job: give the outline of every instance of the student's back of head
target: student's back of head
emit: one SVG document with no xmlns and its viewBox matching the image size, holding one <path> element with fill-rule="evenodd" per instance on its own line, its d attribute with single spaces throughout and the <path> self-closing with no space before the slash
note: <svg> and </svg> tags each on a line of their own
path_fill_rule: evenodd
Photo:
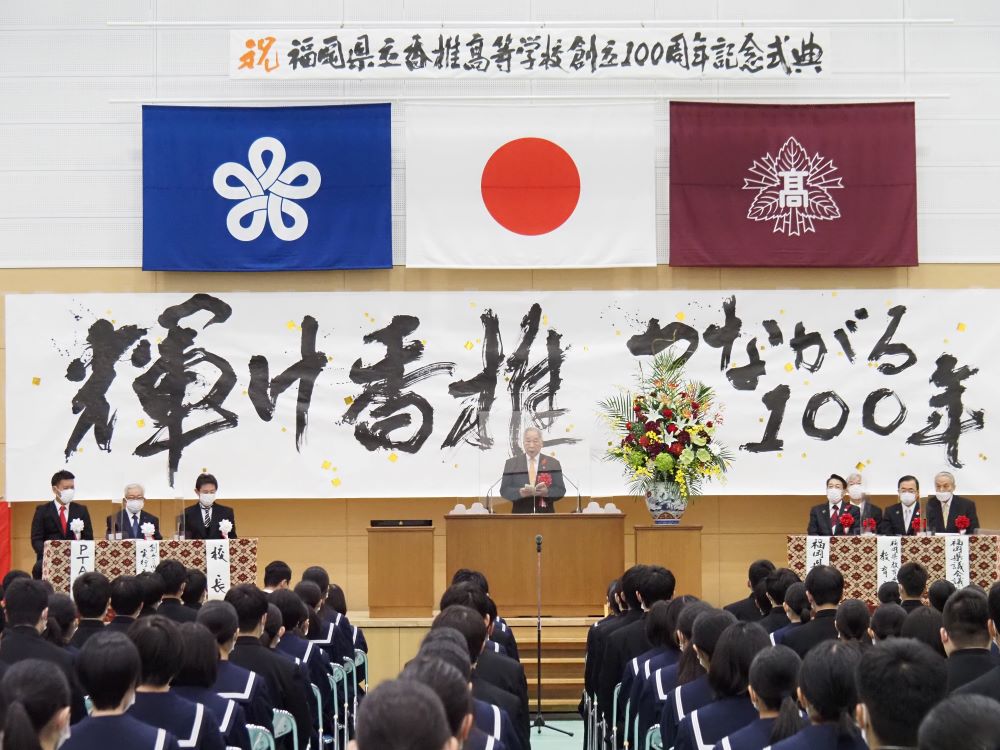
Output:
<svg viewBox="0 0 1000 750">
<path fill-rule="evenodd" d="M 942 614 L 942 624 L 946 637 L 942 639 L 945 643 L 945 651 L 950 654 L 956 650 L 975 648 L 988 648 L 990 640 L 988 626 L 990 616 L 987 596 L 979 589 L 967 587 L 955 592 L 948 600 Z"/>
<path fill-rule="evenodd" d="M 928 598 L 931 606 L 942 613 L 948 599 L 956 590 L 956 586 L 951 582 L 946 579 L 939 579 L 931 584 L 928 590 Z"/>
<path fill-rule="evenodd" d="M 647 609 L 658 601 L 670 600 L 673 596 L 676 584 L 675 575 L 663 566 L 651 565 L 646 570 L 639 582 L 638 592 L 642 603 Z"/>
<path fill-rule="evenodd" d="M 877 597 L 880 603 L 887 604 L 891 603 L 897 605 L 901 604 L 899 585 L 897 581 L 886 581 L 878 588 Z"/>
<path fill-rule="evenodd" d="M 111 585 L 107 577 L 98 572 L 87 572 L 74 579 L 72 587 L 72 594 L 74 602 L 81 618 L 99 619 L 104 617 L 108 609 L 111 593 Z"/>
<path fill-rule="evenodd" d="M 43 637 L 47 640 L 60 647 L 65 647 L 75 631 L 77 619 L 77 607 L 68 595 L 56 593 L 49 596 L 48 601 L 48 618 Z"/>
<path fill-rule="evenodd" d="M 119 576 L 110 583 L 110 605 L 116 616 L 134 616 L 143 606 L 143 591 L 140 583 L 135 576 Z"/>
<path fill-rule="evenodd" d="M 1000 746 L 1000 703 L 986 696 L 967 694 L 949 696 L 936 705 L 921 722 L 918 734 L 918 750 L 998 750 Z"/>
<path fill-rule="evenodd" d="M 706 601 L 694 601 L 683 608 L 678 618 L 677 631 L 678 640 L 683 646 L 678 662 L 677 679 L 677 684 L 682 685 L 692 681 L 705 673 L 697 654 L 693 647 L 692 639 L 694 623 L 698 616 L 713 609 Z"/>
<path fill-rule="evenodd" d="M 940 637 L 943 615 L 935 609 L 930 607 L 918 607 L 908 614 L 900 631 L 900 637 L 918 640 L 927 645 L 934 651 L 944 657 L 946 653 Z"/>
<path fill-rule="evenodd" d="M 692 642 L 704 666 L 706 661 L 710 662 L 723 632 L 731 625 L 737 621 L 735 616 L 724 610 L 711 609 L 698 615 L 694 622 L 692 630 Z"/>
<path fill-rule="evenodd" d="M 841 639 L 847 641 L 868 642 L 868 632 L 870 621 L 870 614 L 866 603 L 857 599 L 849 599 L 843 601 L 838 607 L 835 618 L 835 626 Z"/>
<path fill-rule="evenodd" d="M 173 559 L 167 559 L 160 562 L 156 568 L 156 574 L 159 575 L 164 584 L 163 595 L 166 596 L 179 598 L 186 583 L 187 574 L 187 570 L 181 562 Z"/>
<path fill-rule="evenodd" d="M 219 653 L 215 637 L 205 626 L 194 622 L 181 623 L 178 629 L 183 645 L 180 667 L 171 684 L 182 686 L 205 687 L 210 688 L 215 684 L 218 672 Z"/>
<path fill-rule="evenodd" d="M 911 598 L 921 597 L 925 590 L 929 576 L 927 570 L 920 563 L 914 562 L 907 562 L 900 566 L 897 573 L 897 580 L 900 584 L 901 594 Z"/>
<path fill-rule="evenodd" d="M 133 642 L 121 632 L 105 630 L 96 633 L 86 641 L 76 659 L 76 672 L 85 693 L 90 697 L 95 709 L 104 711 L 125 710 L 140 679 L 141 673 L 140 656 Z"/>
<path fill-rule="evenodd" d="M 860 658 L 860 652 L 856 645 L 834 640 L 826 640 L 813 647 L 804 658 L 799 675 L 800 702 L 806 707 L 810 720 L 815 724 L 836 724 L 841 735 L 856 735 L 857 731 L 853 716 L 857 702 L 857 691 L 855 681 L 855 671 Z"/>
<path fill-rule="evenodd" d="M 748 582 L 751 590 L 761 581 L 766 579 L 769 574 L 775 571 L 776 567 L 772 561 L 765 559 L 759 559 L 750 564 L 748 570 Z"/>
<path fill-rule="evenodd" d="M 807 575 L 805 581 L 805 589 L 817 607 L 839 604 L 843 594 L 844 584 L 843 574 L 836 568 L 829 565 L 820 565 L 812 568 Z"/>
<path fill-rule="evenodd" d="M 448 721 L 451 735 L 461 743 L 467 738 L 472 725 L 472 704 L 467 679 L 454 667 L 443 660 L 431 657 L 425 654 L 416 658 L 408 663 L 400 675 L 400 679 L 418 682 L 432 689 L 441 701 Z"/>
<path fill-rule="evenodd" d="M 622 598 L 629 609 L 636 610 L 640 609 L 641 605 L 638 598 L 638 591 L 642 585 L 642 581 L 649 566 L 642 564 L 638 564 L 631 567 L 624 572 L 621 578 L 622 586 Z"/>
<path fill-rule="evenodd" d="M 716 644 L 708 671 L 708 682 L 717 698 L 737 697 L 747 692 L 750 667 L 757 654 L 770 645 L 770 639 L 766 631 L 759 624 L 750 622 L 737 622 L 731 624 L 723 631 Z"/>
<path fill-rule="evenodd" d="M 796 693 L 801 660 L 795 651 L 783 645 L 766 647 L 753 658 L 749 672 L 749 693 L 752 700 L 760 713 L 777 711 L 778 714 L 773 724 L 769 743 L 774 744 L 798 732 L 804 724 L 796 700 Z"/>
<path fill-rule="evenodd" d="M 465 638 L 471 661 L 474 665 L 479 657 L 486 639 L 486 628 L 483 618 L 474 610 L 467 606 L 453 605 L 441 611 L 432 623 L 432 630 L 442 627 L 451 628 L 457 631 Z"/>
<path fill-rule="evenodd" d="M 452 750 L 457 747 L 457 742 L 453 739 L 442 703 L 436 694 L 425 685 L 408 680 L 397 680 L 382 683 L 369 693 L 358 709 L 356 725 L 357 750 Z"/>
<path fill-rule="evenodd" d="M 204 599 L 207 589 L 207 577 L 203 572 L 195 568 L 191 568 L 186 571 L 185 580 L 185 586 L 181 597 L 184 604 L 193 607 L 200 605 Z"/>
<path fill-rule="evenodd" d="M 48 605 L 49 592 L 45 585 L 40 581 L 22 578 L 16 578 L 7 588 L 4 593 L 4 605 L 7 625 L 12 627 L 23 625 L 34 627 L 38 625 Z"/>
<path fill-rule="evenodd" d="M 326 597 L 330 584 L 330 580 L 328 572 L 322 566 L 310 566 L 303 571 L 302 576 L 302 581 L 310 581 L 316 584 L 319 589 L 322 596 Z"/>
<path fill-rule="evenodd" d="M 801 623 L 809 622 L 811 618 L 812 606 L 807 593 L 805 583 L 794 583 L 786 591 L 783 603 L 784 608 L 789 617 L 794 617 Z"/>
<path fill-rule="evenodd" d="M 281 610 L 274 604 L 269 602 L 267 608 L 267 613 L 260 639 L 261 643 L 268 648 L 274 648 L 285 633 L 284 620 Z"/>
<path fill-rule="evenodd" d="M 127 633 L 138 651 L 142 667 L 141 684 L 156 687 L 168 686 L 179 670 L 183 656 L 183 644 L 177 624 L 165 617 L 156 615 L 138 619 L 130 625 Z"/>
<path fill-rule="evenodd" d="M 467 683 L 471 680 L 472 672 L 472 665 L 464 639 L 458 632 L 448 628 L 442 628 L 428 632 L 428 636 L 434 635 L 439 636 L 449 633 L 454 634 L 455 638 L 426 638 L 422 643 L 418 652 L 418 657 L 424 657 L 443 661 L 454 667 L 463 677 Z"/>
<path fill-rule="evenodd" d="M 308 619 L 308 609 L 303 601 L 290 589 L 278 589 L 269 595 L 269 603 L 275 605 L 281 611 L 283 623 L 286 633 L 296 630 Z"/>
<path fill-rule="evenodd" d="M 225 595 L 225 601 L 233 605 L 237 613 L 240 632 L 249 634 L 255 632 L 261 624 L 268 611 L 268 598 L 267 593 L 252 584 L 241 584 L 231 588 Z"/>
<path fill-rule="evenodd" d="M 859 722 L 869 734 L 869 742 L 875 735 L 881 745 L 912 747 L 916 745 L 918 728 L 922 719 L 946 694 L 947 672 L 946 662 L 926 645 L 915 640 L 895 638 L 865 652 L 856 667 L 855 676 L 860 706 L 858 713 Z"/>
<path fill-rule="evenodd" d="M 292 574 L 290 566 L 286 562 L 279 560 L 270 562 L 266 565 L 264 573 L 264 586 L 267 588 L 275 588 L 290 585 Z"/>
<path fill-rule="evenodd" d="M 766 593 L 771 603 L 776 606 L 781 606 L 784 600 L 785 594 L 790 586 L 801 581 L 799 577 L 793 570 L 786 568 L 779 568 L 769 573 L 764 582 Z"/>
<path fill-rule="evenodd" d="M 0 726 L 3 733 L 3 750 L 40 750 L 44 741 L 46 747 L 57 747 L 61 738 L 68 732 L 70 720 L 70 689 L 67 679 L 58 666 L 51 662 L 32 659 L 27 659 L 10 666 L 0 683 L 0 710 L 4 710 Z"/>
<path fill-rule="evenodd" d="M 227 645 L 235 639 L 239 625 L 238 617 L 235 609 L 229 602 L 221 601 L 211 601 L 205 603 L 198 611 L 196 622 L 205 627 L 213 636 L 218 646 Z"/>
<path fill-rule="evenodd" d="M 165 593 L 165 584 L 163 579 L 158 573 L 147 571 L 137 575 L 136 578 L 142 592 L 143 612 L 144 616 L 147 611 L 151 612 L 158 606 Z"/>
<path fill-rule="evenodd" d="M 876 641 L 882 641 L 892 638 L 900 637 L 907 615 L 906 611 L 898 604 L 889 603 L 880 605 L 871 616 L 870 627 L 871 633 Z"/>
<path fill-rule="evenodd" d="M 647 638 L 655 648 L 679 648 L 676 632 L 679 618 L 685 607 L 698 600 L 695 596 L 685 595 L 673 599 L 668 602 L 664 601 L 658 602 L 651 608 L 645 620 L 645 631 Z"/>
</svg>

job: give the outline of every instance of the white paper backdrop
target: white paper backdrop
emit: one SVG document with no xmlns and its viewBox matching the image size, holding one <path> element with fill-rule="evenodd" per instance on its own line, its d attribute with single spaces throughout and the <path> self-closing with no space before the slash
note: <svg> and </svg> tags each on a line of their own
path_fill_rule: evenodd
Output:
<svg viewBox="0 0 1000 750">
<path fill-rule="evenodd" d="M 533 418 L 542 422 L 548 446 L 586 495 L 622 494 L 626 485 L 617 466 L 600 460 L 610 437 L 597 415 L 597 401 L 626 385 L 652 344 L 685 333 L 698 341 L 688 372 L 716 385 L 727 415 L 718 437 L 738 454 L 729 480 L 706 491 L 729 494 L 822 494 L 826 475 L 862 467 L 871 492 L 891 491 L 899 474 L 913 472 L 929 483 L 935 470 L 952 468 L 963 493 L 995 492 L 992 413 L 997 400 L 1000 291 L 857 290 L 853 291 L 701 291 L 214 294 L 9 295 L 6 299 L 7 497 L 23 501 L 48 495 L 48 476 L 63 465 L 76 473 L 80 499 L 113 497 L 127 481 L 144 482 L 149 497 L 188 496 L 196 474 L 207 469 L 220 479 L 220 498 L 472 496 L 484 493 L 511 453 L 513 393 L 521 393 L 522 426 Z M 296 403 L 305 404 L 298 379 L 277 396 L 271 420 L 264 420 L 251 401 L 254 393 L 265 416 L 280 374 L 300 361 L 308 315 L 315 320 L 317 353 L 306 362 L 318 371 L 298 449 Z M 359 427 L 402 415 L 391 402 L 383 415 L 371 413 L 397 389 L 412 423 L 389 430 L 384 440 L 404 445 L 364 447 L 356 436 Z M 487 419 L 479 386 L 490 383 L 485 361 L 497 362 L 495 396 Z M 501 349 L 484 358 L 485 318 L 498 331 Z M 783 401 L 784 417 L 770 444 L 749 451 L 764 435 Z M 250 364 L 256 354 L 267 359 L 268 376 L 251 385 Z M 444 445 L 463 423 L 473 428 L 455 446 Z M 755 390 L 747 349 L 761 358 Z M 532 345 L 524 344 L 533 314 L 538 328 Z M 170 487 L 171 452 L 178 466 Z M 103 354 L 114 340 L 121 354 Z M 489 450 L 469 444 L 493 440 Z M 866 420 L 864 403 L 877 403 Z"/>
</svg>

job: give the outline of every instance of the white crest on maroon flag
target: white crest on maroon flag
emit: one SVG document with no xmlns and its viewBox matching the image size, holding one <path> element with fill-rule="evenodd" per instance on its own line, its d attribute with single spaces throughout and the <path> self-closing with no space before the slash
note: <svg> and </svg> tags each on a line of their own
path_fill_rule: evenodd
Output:
<svg viewBox="0 0 1000 750">
<path fill-rule="evenodd" d="M 746 217 L 754 221 L 774 221 L 773 232 L 797 236 L 816 231 L 814 222 L 840 219 L 840 210 L 829 191 L 843 188 L 842 178 L 830 176 L 838 170 L 834 163 L 817 152 L 810 156 L 795 137 L 789 137 L 778 152 L 777 158 L 769 153 L 755 161 L 749 170 L 753 177 L 744 179 L 743 190 L 757 190 Z"/>
</svg>

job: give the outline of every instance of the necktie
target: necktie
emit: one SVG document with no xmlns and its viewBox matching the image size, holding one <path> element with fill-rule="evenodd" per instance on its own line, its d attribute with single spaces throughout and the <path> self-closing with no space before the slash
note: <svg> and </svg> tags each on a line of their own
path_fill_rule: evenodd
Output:
<svg viewBox="0 0 1000 750">
<path fill-rule="evenodd" d="M 949 515 L 950 501 L 946 503 L 942 503 L 942 521 L 945 527 L 947 527 Z"/>
<path fill-rule="evenodd" d="M 64 505 L 60 505 L 59 510 L 59 514 L 63 537 L 67 532 L 67 524 L 66 509 Z"/>
<path fill-rule="evenodd" d="M 536 459 L 532 456 L 529 460 L 528 470 L 529 478 L 529 482 L 532 486 L 536 484 Z"/>
<path fill-rule="evenodd" d="M 835 527 L 837 524 L 837 520 L 839 515 L 838 512 L 838 506 L 834 505 L 831 512 L 830 523 L 831 521 L 831 527 Z"/>
<path fill-rule="evenodd" d="M 203 519 L 206 530 L 209 526 L 211 521 L 211 513 L 210 509 L 204 509 Z"/>
<path fill-rule="evenodd" d="M 133 538 L 139 539 L 139 532 L 138 515 L 132 515 L 132 532 Z"/>
</svg>

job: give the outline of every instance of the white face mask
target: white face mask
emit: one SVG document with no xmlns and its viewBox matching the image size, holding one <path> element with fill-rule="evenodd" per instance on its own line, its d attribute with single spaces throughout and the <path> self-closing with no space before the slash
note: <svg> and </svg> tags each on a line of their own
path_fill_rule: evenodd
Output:
<svg viewBox="0 0 1000 750">
<path fill-rule="evenodd" d="M 843 493 L 841 490 L 834 488 L 828 488 L 826 494 L 828 499 L 830 503 L 839 503 L 843 498 Z"/>
<path fill-rule="evenodd" d="M 899 495 L 902 504 L 908 507 L 912 506 L 916 500 L 916 494 L 911 492 L 901 492 Z"/>
<path fill-rule="evenodd" d="M 206 508 L 210 508 L 214 504 L 216 495 L 213 493 L 202 493 L 199 497 L 200 504 Z"/>
<path fill-rule="evenodd" d="M 864 492 L 863 487 L 859 484 L 853 484 L 848 487 L 848 494 L 852 500 L 860 500 L 864 497 Z"/>
<path fill-rule="evenodd" d="M 63 505 L 67 505 L 73 500 L 75 492 L 73 488 L 67 488 L 69 489 L 64 489 L 59 492 L 59 500 Z"/>
<path fill-rule="evenodd" d="M 129 513 L 136 514 L 140 513 L 144 506 L 144 499 L 126 499 L 125 504 Z"/>
<path fill-rule="evenodd" d="M 935 494 L 938 500 L 943 503 L 951 500 L 953 496 L 953 492 L 936 492 Z"/>
<path fill-rule="evenodd" d="M 71 736 L 71 726 L 67 725 L 62 731 L 60 735 L 55 744 L 55 747 L 57 750 L 65 744 L 65 742 L 69 740 Z"/>
</svg>

